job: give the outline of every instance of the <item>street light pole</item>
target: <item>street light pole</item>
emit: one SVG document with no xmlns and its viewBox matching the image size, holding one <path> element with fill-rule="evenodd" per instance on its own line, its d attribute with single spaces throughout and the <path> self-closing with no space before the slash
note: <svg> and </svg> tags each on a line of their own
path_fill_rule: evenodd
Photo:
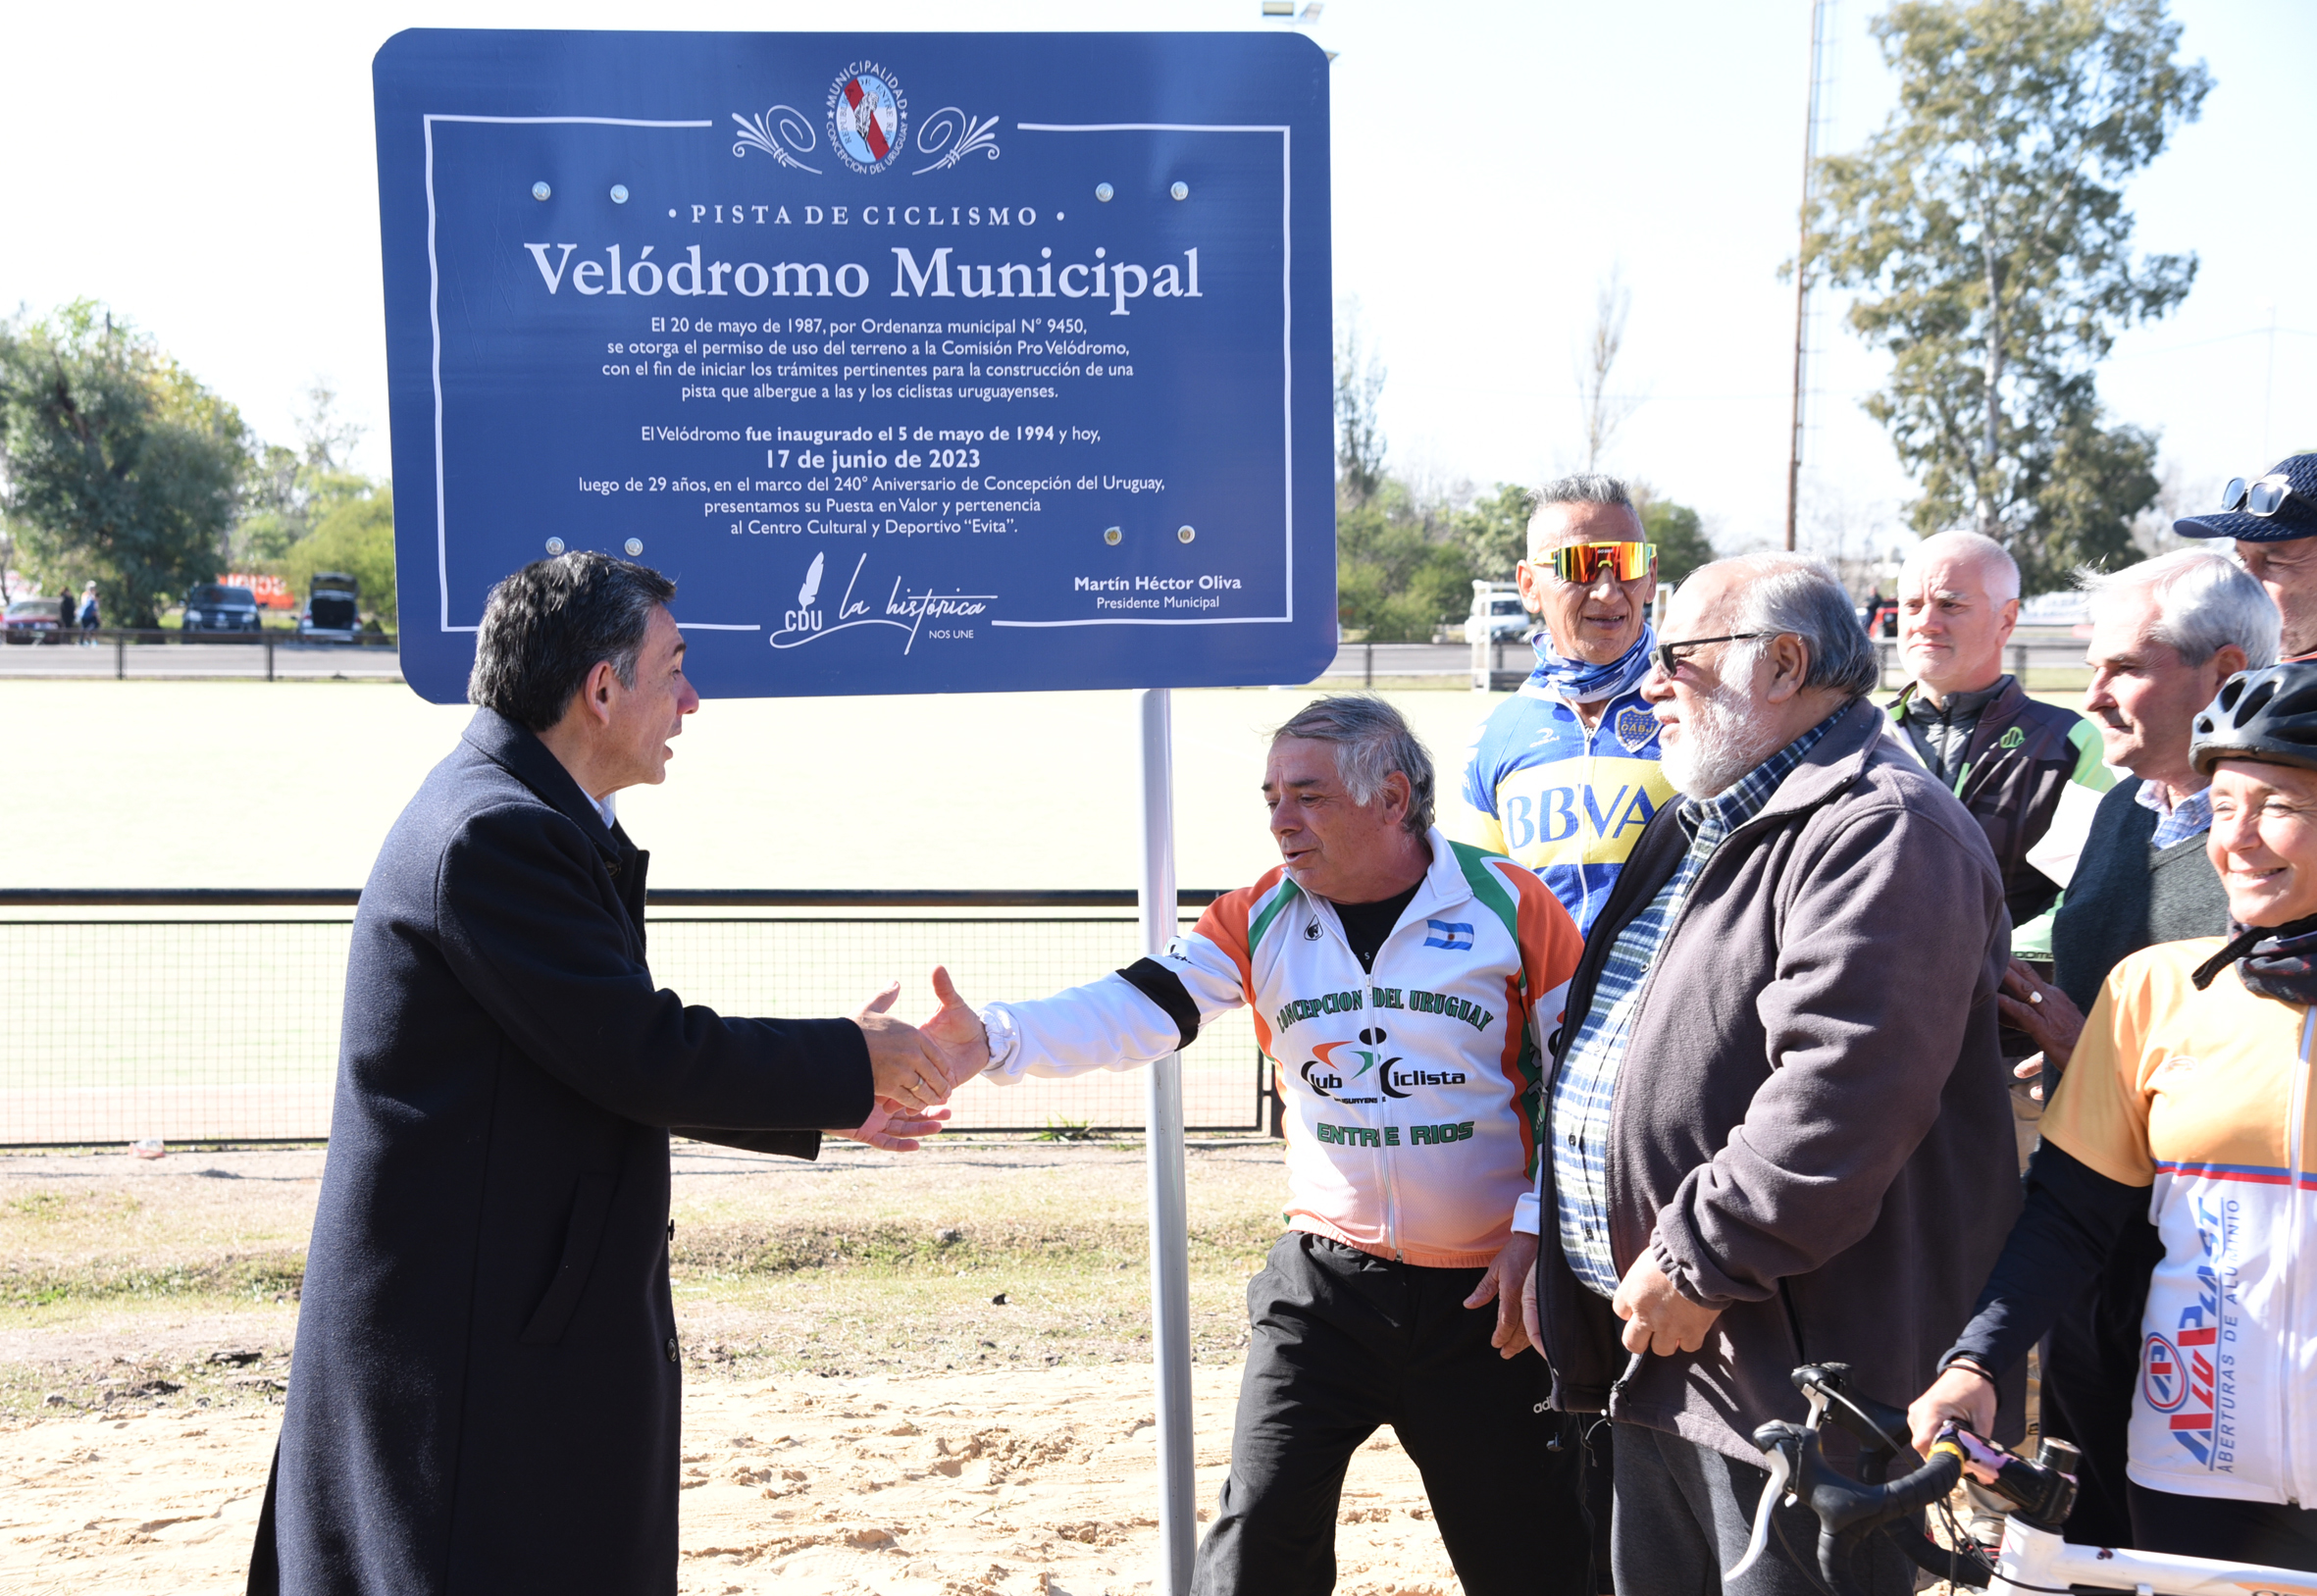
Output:
<svg viewBox="0 0 2317 1596">
<path fill-rule="evenodd" d="M 1813 186 L 1821 112 L 1827 0 L 1812 0 L 1811 60 L 1798 248 L 1795 260 L 1796 305 L 1789 464 L 1783 545 L 1789 552 L 1796 547 L 1799 481 L 1804 438 L 1807 336 L 1811 285 L 1809 248 Z"/>
</svg>

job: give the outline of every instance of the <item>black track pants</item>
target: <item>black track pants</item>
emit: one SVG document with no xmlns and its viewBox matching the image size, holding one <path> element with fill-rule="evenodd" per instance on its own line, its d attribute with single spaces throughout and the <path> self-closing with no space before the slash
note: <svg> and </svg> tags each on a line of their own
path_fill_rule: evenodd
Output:
<svg viewBox="0 0 2317 1596">
<path fill-rule="evenodd" d="M 1423 1476 L 1430 1505 L 1466 1596 L 1583 1596 L 1588 1589 L 1589 1535 L 1581 1505 L 1580 1451 L 1570 1419 L 1541 1411 L 1547 1371 L 1534 1352 L 1504 1361 L 1490 1344 L 1497 1308 L 1463 1308 L 1483 1271 L 1400 1264 L 1302 1232 L 1280 1239 L 1249 1288 L 1251 1342 L 1235 1424 L 1231 1467 L 1213 1522 L 1200 1548 L 1191 1588 L 1197 1596 L 1323 1596 L 1335 1586 L 1338 1499 L 1352 1453 L 1381 1425 L 1390 1424 Z"/>
</svg>

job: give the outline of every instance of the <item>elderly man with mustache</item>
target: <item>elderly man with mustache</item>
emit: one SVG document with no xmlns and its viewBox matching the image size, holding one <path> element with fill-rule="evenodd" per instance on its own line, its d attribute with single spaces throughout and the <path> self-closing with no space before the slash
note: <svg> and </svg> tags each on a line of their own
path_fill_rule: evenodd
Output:
<svg viewBox="0 0 2317 1596">
<path fill-rule="evenodd" d="M 1849 1361 L 1866 1390 L 1921 1390 L 1945 1347 L 1940 1331 L 1962 1325 L 2020 1202 L 1994 1003 L 2009 945 L 2003 881 L 1983 833 L 1950 792 L 1890 737 L 1871 700 L 1877 660 L 1842 589 L 1822 565 L 1789 554 L 1721 560 L 1695 573 L 1674 597 L 1644 692 L 1663 727 L 1664 772 L 1682 798 L 1662 806 L 1622 869 L 1573 976 L 1546 1088 L 1548 1158 L 1540 1169 L 1541 1247 L 1526 1304 L 1554 1375 L 1554 1405 L 1615 1419 L 1613 1556 L 1618 1590 L 1805 1594 L 1818 1582 L 1785 1549 L 1815 1546 L 1816 1519 L 1790 1506 L 1782 1539 L 1735 1584 L 1719 1577 L 1742 1553 L 1765 1474 L 1749 1433 L 1764 1420 L 1806 1416 L 1786 1372 L 1806 1359 Z M 1904 1561 L 1875 1570 L 1878 1590 L 1912 1588 Z"/>
</svg>

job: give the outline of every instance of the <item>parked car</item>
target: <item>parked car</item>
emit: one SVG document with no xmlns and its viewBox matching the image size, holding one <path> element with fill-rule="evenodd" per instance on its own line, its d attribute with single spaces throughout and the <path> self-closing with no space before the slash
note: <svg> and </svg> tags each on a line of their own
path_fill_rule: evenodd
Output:
<svg viewBox="0 0 2317 1596">
<path fill-rule="evenodd" d="M 181 630 L 187 632 L 256 632 L 260 629 L 259 610 L 254 592 L 248 588 L 211 583 L 196 586 L 185 596 Z"/>
<path fill-rule="evenodd" d="M 38 644 L 58 641 L 61 615 L 59 599 L 54 596 L 12 601 L 0 615 L 0 636 L 9 644 Z"/>
<path fill-rule="evenodd" d="M 1463 625 L 1466 643 L 1509 641 L 1523 638 L 1543 623 L 1523 608 L 1517 587 L 1510 584 L 1474 584 L 1473 610 Z"/>
<path fill-rule="evenodd" d="M 299 623 L 299 636 L 322 641 L 352 641 L 361 633 L 359 584 L 354 575 L 338 572 L 316 572 L 313 578 L 308 599 Z"/>
</svg>

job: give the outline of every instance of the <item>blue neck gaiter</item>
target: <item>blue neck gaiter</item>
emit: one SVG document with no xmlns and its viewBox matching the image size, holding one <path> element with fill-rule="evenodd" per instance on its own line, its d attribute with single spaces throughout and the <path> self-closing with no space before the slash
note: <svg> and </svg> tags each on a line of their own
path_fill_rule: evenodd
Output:
<svg viewBox="0 0 2317 1596">
<path fill-rule="evenodd" d="M 1570 702 L 1589 702 L 1623 694 L 1638 684 L 1650 667 L 1650 657 L 1657 644 L 1653 627 L 1646 622 L 1636 643 L 1614 662 L 1601 665 L 1562 656 L 1553 648 L 1550 631 L 1541 628 L 1531 640 L 1540 663 L 1530 679 Z"/>
</svg>

